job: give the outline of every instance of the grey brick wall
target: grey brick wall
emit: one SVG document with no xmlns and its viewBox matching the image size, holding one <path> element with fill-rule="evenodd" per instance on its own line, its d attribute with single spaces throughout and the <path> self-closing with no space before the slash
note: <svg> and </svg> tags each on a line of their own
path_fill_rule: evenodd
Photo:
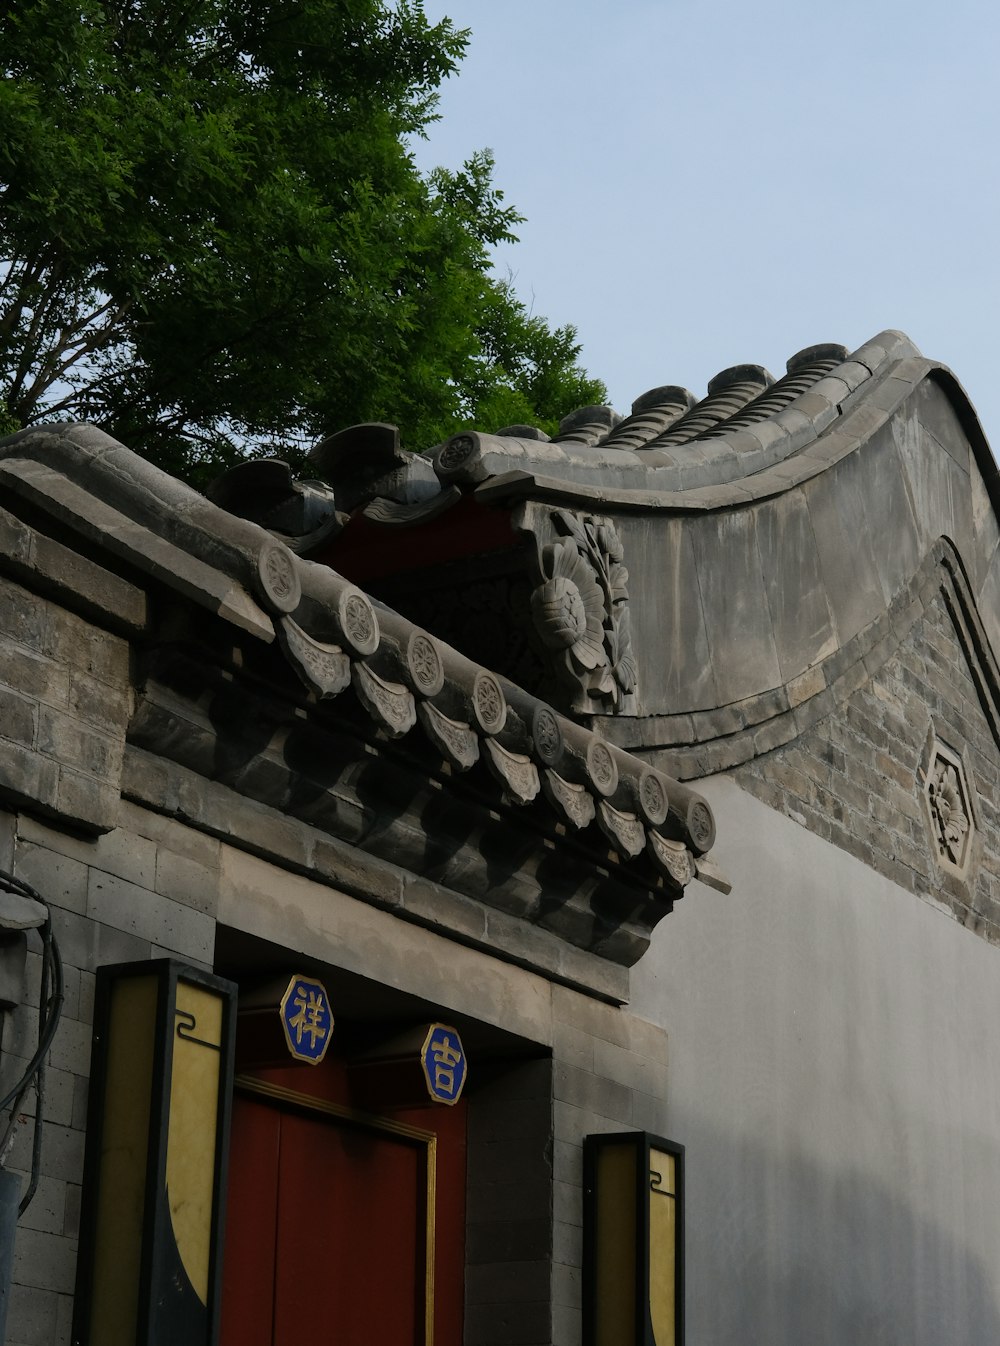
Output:
<svg viewBox="0 0 1000 1346">
<path fill-rule="evenodd" d="M 6 579 L 0 577 L 0 624 L 5 632 L 0 654 L 0 798 L 44 812 L 81 828 L 106 830 L 115 825 L 126 724 L 130 702 L 127 642 Z"/>
<path fill-rule="evenodd" d="M 79 1222 L 96 967 L 105 963 L 170 956 L 208 968 L 214 957 L 214 911 L 218 885 L 219 843 L 122 800 L 119 828 L 94 838 L 73 836 L 25 814 L 0 816 L 0 839 L 10 837 L 3 859 L 49 903 L 65 966 L 65 1009 L 52 1047 L 46 1079 L 41 1176 L 38 1193 L 18 1227 L 6 1346 L 68 1346 Z M 18 1078 L 33 1050 L 37 1028 L 39 955 L 34 949 L 28 953 L 26 1005 L 4 1019 L 0 1081 L 6 1090 Z M 29 1094 L 7 1165 L 26 1177 L 29 1168 L 35 1103 Z"/>
<path fill-rule="evenodd" d="M 993 943 L 1000 943 L 1000 759 L 990 714 L 985 710 L 944 599 L 937 596 L 884 665 L 835 712 L 806 731 L 791 744 L 761 756 L 732 772 L 742 787 L 920 897 L 943 905 L 962 923 Z M 967 879 L 948 872 L 938 863 L 929 827 L 920 772 L 930 729 L 970 763 L 981 835 Z"/>
</svg>

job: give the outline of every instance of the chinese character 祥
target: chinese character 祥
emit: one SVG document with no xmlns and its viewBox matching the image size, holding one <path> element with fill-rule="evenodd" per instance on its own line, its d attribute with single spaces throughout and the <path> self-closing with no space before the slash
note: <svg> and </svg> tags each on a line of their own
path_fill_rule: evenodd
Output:
<svg viewBox="0 0 1000 1346">
<path fill-rule="evenodd" d="M 321 1042 L 327 1035 L 328 1030 L 322 1021 L 326 1017 L 327 1011 L 322 990 L 309 987 L 304 984 L 298 984 L 295 989 L 293 1004 L 298 1012 L 289 1019 L 289 1026 L 294 1030 L 296 1044 L 302 1046 L 303 1035 L 309 1035 L 310 1041 L 308 1049 L 315 1053 L 317 1046 L 317 1039 Z"/>
</svg>

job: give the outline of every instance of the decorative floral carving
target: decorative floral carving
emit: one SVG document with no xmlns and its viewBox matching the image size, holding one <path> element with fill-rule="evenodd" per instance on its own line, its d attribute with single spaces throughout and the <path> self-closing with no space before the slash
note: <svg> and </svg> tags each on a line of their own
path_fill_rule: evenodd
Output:
<svg viewBox="0 0 1000 1346">
<path fill-rule="evenodd" d="M 451 438 L 437 456 L 437 467 L 446 473 L 456 472 L 476 451 L 476 441 L 470 436 L 466 434 L 459 434 Z"/>
<path fill-rule="evenodd" d="M 593 798 L 584 786 L 566 781 L 554 771 L 550 769 L 545 771 L 542 781 L 542 788 L 546 796 L 559 810 L 566 820 L 579 829 L 586 827 L 595 818 L 595 806 Z"/>
<path fill-rule="evenodd" d="M 713 816 L 707 804 L 700 800 L 694 800 L 689 807 L 687 817 L 688 831 L 696 849 L 703 853 L 710 850 L 715 838 L 715 825 Z"/>
<path fill-rule="evenodd" d="M 521 754 L 511 753 L 490 737 L 484 740 L 487 755 L 485 760 L 492 773 L 506 789 L 515 803 L 524 804 L 531 802 L 539 793 L 540 783 L 537 770 L 529 758 Z"/>
<path fill-rule="evenodd" d="M 650 831 L 648 835 L 649 845 L 653 858 L 662 870 L 680 886 L 684 887 L 695 876 L 695 861 L 690 851 L 680 842 L 663 837 L 654 831 Z"/>
<path fill-rule="evenodd" d="M 961 777 L 957 766 L 938 752 L 935 758 L 927 788 L 937 845 L 941 854 L 957 867 L 963 866 L 965 855 L 965 841 L 971 825 Z"/>
<path fill-rule="evenodd" d="M 432 637 L 421 631 L 412 631 L 408 641 L 406 655 L 408 669 L 415 685 L 424 695 L 431 696 L 436 695 L 441 689 L 444 679 L 443 663 L 436 643 Z"/>
<path fill-rule="evenodd" d="M 598 791 L 607 797 L 614 793 L 618 783 L 618 767 L 607 745 L 597 738 L 590 740 L 587 750 L 587 765 L 590 777 Z"/>
<path fill-rule="evenodd" d="M 446 716 L 429 702 L 419 702 L 417 713 L 428 735 L 449 761 L 460 770 L 468 770 L 480 758 L 479 738 L 469 725 L 455 721 Z"/>
<path fill-rule="evenodd" d="M 553 766 L 558 762 L 562 755 L 564 745 L 562 732 L 558 721 L 554 713 L 548 706 L 538 705 L 535 709 L 532 722 L 532 735 L 536 752 L 541 760 L 548 766 Z"/>
<path fill-rule="evenodd" d="M 565 509 L 550 512 L 549 523 L 558 539 L 540 545 L 539 562 L 541 578 L 531 597 L 534 626 L 564 675 L 583 693 L 574 708 L 582 711 L 608 709 L 616 713 L 635 712 L 636 666 L 631 644 L 627 586 L 628 578 L 621 540 L 611 520 L 600 516 L 581 516 Z"/>
<path fill-rule="evenodd" d="M 615 848 L 627 856 L 637 856 L 642 852 L 646 844 L 646 830 L 635 814 L 620 811 L 612 807 L 605 799 L 599 803 L 598 816 L 598 823 Z"/>
<path fill-rule="evenodd" d="M 353 636 L 361 643 L 367 643 L 371 639 L 374 628 L 370 606 L 363 601 L 358 595 L 352 595 L 348 600 L 346 608 L 346 623 Z"/>
<path fill-rule="evenodd" d="M 342 593 L 339 604 L 339 614 L 342 631 L 357 653 L 366 656 L 371 655 L 378 647 L 380 636 L 377 617 L 371 604 L 365 595 L 358 590 L 348 589 Z"/>
<path fill-rule="evenodd" d="M 279 639 L 294 668 L 305 684 L 321 698 L 335 697 L 349 685 L 351 678 L 350 660 L 339 647 L 326 645 L 313 639 L 289 617 L 285 615 L 279 625 Z"/>
<path fill-rule="evenodd" d="M 414 700 L 409 691 L 401 685 L 384 680 L 361 662 L 356 662 L 352 669 L 355 689 L 362 703 L 370 713 L 392 737 L 400 737 L 413 727 L 416 720 L 416 710 Z"/>
<path fill-rule="evenodd" d="M 285 614 L 294 611 L 301 598 L 301 587 L 294 558 L 287 548 L 276 541 L 267 541 L 262 547 L 258 557 L 258 576 L 262 593 L 272 609 Z"/>
<path fill-rule="evenodd" d="M 666 791 L 662 782 L 651 770 L 645 770 L 642 775 L 639 790 L 640 803 L 649 822 L 656 826 L 662 823 L 666 817 L 668 809 L 668 801 Z"/>
<path fill-rule="evenodd" d="M 494 734 L 502 730 L 506 717 L 507 707 L 503 692 L 495 677 L 481 669 L 476 675 L 473 692 L 473 707 L 477 718 L 484 732 Z"/>
</svg>

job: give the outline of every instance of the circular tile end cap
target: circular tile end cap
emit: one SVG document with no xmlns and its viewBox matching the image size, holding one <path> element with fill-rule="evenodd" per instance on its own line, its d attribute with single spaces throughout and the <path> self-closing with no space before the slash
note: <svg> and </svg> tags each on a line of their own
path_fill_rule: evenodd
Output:
<svg viewBox="0 0 1000 1346">
<path fill-rule="evenodd" d="M 507 704 L 500 684 L 494 676 L 484 670 L 479 670 L 476 675 L 473 688 L 472 703 L 475 716 L 483 732 L 494 735 L 502 729 L 506 720 Z"/>
<path fill-rule="evenodd" d="M 434 470 L 440 480 L 447 481 L 478 480 L 486 475 L 485 470 L 481 463 L 482 449 L 479 434 L 470 431 L 453 435 L 434 455 Z"/>
<path fill-rule="evenodd" d="M 563 734 L 557 717 L 549 706 L 541 704 L 535 707 L 532 718 L 532 737 L 537 756 L 548 767 L 554 767 L 562 757 L 564 746 Z"/>
<path fill-rule="evenodd" d="M 693 849 L 699 854 L 704 854 L 711 850 L 716 838 L 716 829 L 714 817 L 708 804 L 702 798 L 695 798 L 690 802 L 687 812 L 687 827 Z"/>
<path fill-rule="evenodd" d="M 412 630 L 408 639 L 406 650 L 406 661 L 409 674 L 414 687 L 424 696 L 432 697 L 442 690 L 444 682 L 444 666 L 437 643 L 431 635 L 419 630 Z"/>
<path fill-rule="evenodd" d="M 348 587 L 341 594 L 338 605 L 339 622 L 344 637 L 358 654 L 365 656 L 373 654 L 378 647 L 380 639 L 380 632 L 377 616 L 371 602 L 364 593 L 353 587 Z"/>
<path fill-rule="evenodd" d="M 605 797 L 613 796 L 618 784 L 618 765 L 608 745 L 601 740 L 594 738 L 588 745 L 586 759 L 588 774 L 598 792 Z"/>
<path fill-rule="evenodd" d="M 301 585 L 294 556 L 287 548 L 276 540 L 270 540 L 262 546 L 257 559 L 257 575 L 260 592 L 267 603 L 272 609 L 286 614 L 295 611 L 301 599 Z"/>
<path fill-rule="evenodd" d="M 669 801 L 666 786 L 661 776 L 653 770 L 647 769 L 642 772 L 639 783 L 639 800 L 642 811 L 647 821 L 654 827 L 662 824 L 666 819 Z"/>
</svg>

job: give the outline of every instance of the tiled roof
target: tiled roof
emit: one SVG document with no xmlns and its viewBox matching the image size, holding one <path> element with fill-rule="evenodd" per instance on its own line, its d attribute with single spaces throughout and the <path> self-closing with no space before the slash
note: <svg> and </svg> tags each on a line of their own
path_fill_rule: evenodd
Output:
<svg viewBox="0 0 1000 1346">
<path fill-rule="evenodd" d="M 96 548 L 174 590 L 264 642 L 277 641 L 293 669 L 318 702 L 328 702 L 351 691 L 378 731 L 393 739 L 415 732 L 425 737 L 453 773 L 467 771 L 482 759 L 494 781 L 498 802 L 527 805 L 536 800 L 574 833 L 599 826 L 624 866 L 650 863 L 676 891 L 696 875 L 721 883 L 706 855 L 715 839 L 711 810 L 703 797 L 564 716 L 369 597 L 329 567 L 300 558 L 260 526 L 233 516 L 154 468 L 92 426 L 61 425 L 22 432 L 0 443 L 0 481 L 5 491 L 49 515 Z"/>
<path fill-rule="evenodd" d="M 733 506 L 777 495 L 823 471 L 871 435 L 926 377 L 948 383 L 970 425 L 976 419 L 952 375 L 943 366 L 924 358 L 902 333 L 887 330 L 852 353 L 836 344 L 815 345 L 793 354 L 779 380 L 758 364 L 736 365 L 712 377 L 702 399 L 675 384 L 654 388 L 636 399 L 627 418 L 604 406 L 582 407 L 565 418 L 554 438 L 526 425 L 460 432 L 443 444 L 413 453 L 401 447 L 394 426 L 356 425 L 329 436 L 308 455 L 319 481 L 294 481 L 283 463 L 242 464 L 220 479 L 210 494 L 219 504 L 273 529 L 295 550 L 306 555 L 338 531 L 359 507 L 377 524 L 408 526 L 446 512 L 470 491 L 486 504 L 526 498 L 610 509 L 698 512 Z"/>
</svg>

